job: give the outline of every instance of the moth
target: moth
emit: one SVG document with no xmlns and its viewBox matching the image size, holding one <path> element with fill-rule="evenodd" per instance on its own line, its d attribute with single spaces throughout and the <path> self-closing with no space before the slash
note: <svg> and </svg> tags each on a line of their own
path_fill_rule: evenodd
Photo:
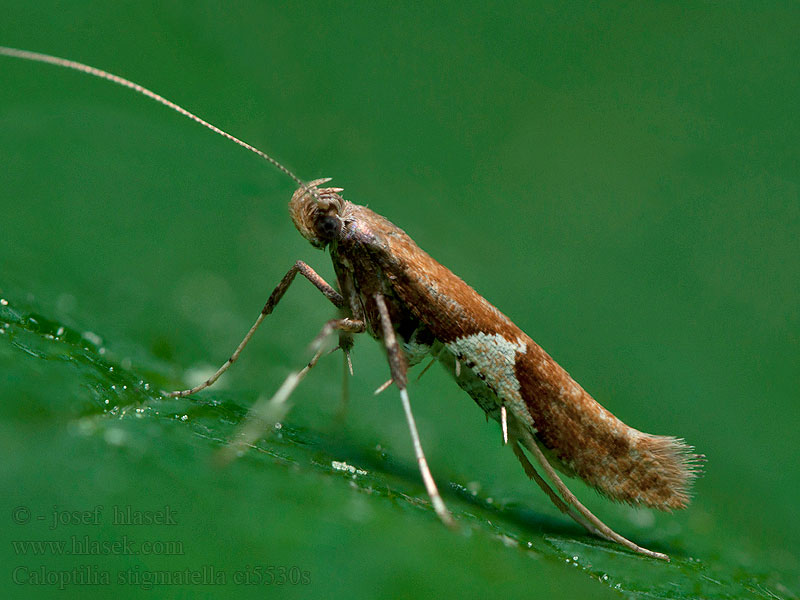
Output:
<svg viewBox="0 0 800 600">
<path fill-rule="evenodd" d="M 172 396 L 189 396 L 211 386 L 236 360 L 259 326 L 277 305 L 298 274 L 310 281 L 338 311 L 338 318 L 328 321 L 312 344 L 313 358 L 303 369 L 291 373 L 270 401 L 257 404 L 237 437 L 240 444 L 252 443 L 264 434 L 264 422 L 284 406 L 290 394 L 325 352 L 324 340 L 336 332 L 346 361 L 356 336 L 367 333 L 385 346 L 391 378 L 381 389 L 393 384 L 399 391 L 421 475 L 435 513 L 447 526 L 455 523 L 438 490 L 426 460 L 408 396 L 408 370 L 429 357 L 443 365 L 457 383 L 489 417 L 500 423 L 504 443 L 510 446 L 528 476 L 538 484 L 558 508 L 592 533 L 650 557 L 669 560 L 667 555 L 641 547 L 612 530 L 584 506 L 567 488 L 557 471 L 580 478 L 608 498 L 625 503 L 668 511 L 688 506 L 690 488 L 703 458 L 681 439 L 645 433 L 626 425 L 592 398 L 578 383 L 523 331 L 461 279 L 422 250 L 407 233 L 372 210 L 344 199 L 341 188 L 328 186 L 329 178 L 304 182 L 277 160 L 155 93 L 131 81 L 90 66 L 44 54 L 0 46 L 0 54 L 65 67 L 111 81 L 149 97 L 264 158 L 299 185 L 289 203 L 290 218 L 301 235 L 316 248 L 329 251 L 337 279 L 332 286 L 302 261 L 297 261 L 277 285 L 250 330 L 228 360 L 207 381 L 191 389 L 168 393 Z"/>
</svg>

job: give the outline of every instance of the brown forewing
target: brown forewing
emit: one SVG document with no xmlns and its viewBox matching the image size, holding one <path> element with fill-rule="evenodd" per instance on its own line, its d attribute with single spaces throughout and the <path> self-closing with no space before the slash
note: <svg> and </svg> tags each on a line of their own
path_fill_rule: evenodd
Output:
<svg viewBox="0 0 800 600">
<path fill-rule="evenodd" d="M 462 280 L 419 248 L 408 235 L 384 218 L 364 207 L 348 203 L 345 213 L 354 225 L 350 238 L 351 250 L 367 255 L 369 264 L 377 265 L 399 299 L 443 344 L 478 333 L 498 334 L 508 341 L 524 342 L 527 351 L 516 354 L 515 371 L 523 400 L 532 417 L 538 440 L 563 463 L 588 483 L 609 497 L 633 504 L 642 504 L 666 510 L 684 507 L 689 502 L 688 489 L 695 472 L 696 457 L 688 446 L 676 438 L 646 434 L 628 426 L 600 405 L 580 386 L 539 346 L 498 310 Z M 473 370 L 480 376 L 483 367 L 479 357 L 473 357 Z"/>
</svg>

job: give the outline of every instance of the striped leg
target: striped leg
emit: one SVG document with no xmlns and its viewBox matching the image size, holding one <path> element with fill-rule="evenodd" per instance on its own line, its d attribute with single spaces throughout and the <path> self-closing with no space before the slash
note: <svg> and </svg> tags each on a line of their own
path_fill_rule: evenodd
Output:
<svg viewBox="0 0 800 600">
<path fill-rule="evenodd" d="M 434 509 L 441 521 L 449 527 L 455 527 L 455 523 L 443 501 L 428 466 L 421 444 L 418 432 L 410 405 L 407 389 L 407 366 L 406 359 L 397 341 L 384 298 L 381 294 L 375 294 L 374 298 L 380 314 L 383 338 L 387 351 L 392 378 L 398 387 L 411 435 L 415 453 L 423 480 Z"/>
<path fill-rule="evenodd" d="M 350 334 L 361 333 L 366 330 L 363 321 L 345 318 L 330 321 L 325 324 L 320 335 L 315 338 L 313 357 L 303 369 L 290 373 L 273 396 L 268 399 L 259 399 L 251 408 L 247 417 L 234 436 L 234 440 L 221 451 L 222 462 L 226 463 L 234 457 L 238 451 L 253 444 L 264 435 L 265 429 L 283 419 L 288 411 L 287 401 L 299 384 L 316 364 L 325 351 L 323 346 L 324 338 L 336 330 Z M 346 350 L 340 346 L 336 346 L 331 352 L 341 349 Z M 321 342 L 317 343 L 320 337 L 324 337 Z"/>
<path fill-rule="evenodd" d="M 210 386 L 235 362 L 262 322 L 274 309 L 289 287 L 298 273 L 302 274 L 338 308 L 342 308 L 344 304 L 343 297 L 320 276 L 304 262 L 299 261 L 290 269 L 273 291 L 255 322 L 228 360 L 205 382 L 190 389 L 164 393 L 171 397 L 183 397 L 192 395 Z"/>
</svg>

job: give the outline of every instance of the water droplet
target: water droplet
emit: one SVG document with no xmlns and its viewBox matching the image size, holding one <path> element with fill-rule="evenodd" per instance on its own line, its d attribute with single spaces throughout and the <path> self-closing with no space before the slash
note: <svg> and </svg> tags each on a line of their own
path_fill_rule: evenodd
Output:
<svg viewBox="0 0 800 600">
<path fill-rule="evenodd" d="M 185 414 L 180 417 L 180 420 L 184 422 L 188 421 L 189 418 L 188 415 Z"/>
<path fill-rule="evenodd" d="M 6 299 L 2 298 L 0 298 L 0 305 L 5 306 L 7 306 L 9 303 Z"/>
<path fill-rule="evenodd" d="M 61 312 L 70 312 L 76 308 L 77 302 L 74 296 L 67 294 L 61 294 L 56 301 L 57 305 L 57 309 Z"/>
<path fill-rule="evenodd" d="M 106 442 L 112 445 L 119 446 L 123 445 L 125 443 L 127 436 L 126 432 L 120 429 L 114 428 L 107 430 L 104 435 Z"/>
<path fill-rule="evenodd" d="M 90 331 L 85 331 L 83 334 L 84 339 L 85 339 L 96 346 L 100 346 L 102 343 L 102 338 L 96 334 Z"/>
<path fill-rule="evenodd" d="M 352 474 L 353 479 L 355 479 L 357 475 L 367 475 L 367 471 L 362 470 L 355 467 L 345 462 L 333 461 L 331 463 L 333 468 L 340 471 L 344 471 Z"/>
<path fill-rule="evenodd" d="M 61 326 L 57 329 L 56 334 L 57 338 L 65 333 L 65 328 L 62 326 Z"/>
<path fill-rule="evenodd" d="M 96 425 L 94 421 L 88 418 L 83 418 L 76 423 L 75 428 L 76 433 L 83 435 L 88 435 L 96 430 Z"/>
<path fill-rule="evenodd" d="M 633 524 L 643 528 L 647 528 L 648 529 L 653 527 L 655 523 L 655 517 L 652 512 L 633 509 L 630 509 L 628 513 L 628 518 Z"/>
</svg>

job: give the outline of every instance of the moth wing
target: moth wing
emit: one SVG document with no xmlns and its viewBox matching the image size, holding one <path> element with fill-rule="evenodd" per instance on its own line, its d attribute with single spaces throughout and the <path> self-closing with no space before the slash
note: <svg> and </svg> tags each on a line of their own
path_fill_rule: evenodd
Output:
<svg viewBox="0 0 800 600">
<path fill-rule="evenodd" d="M 464 361 L 514 413 L 530 423 L 537 440 L 562 464 L 610 498 L 636 505 L 641 504 L 665 510 L 685 507 L 689 501 L 689 488 L 698 471 L 699 458 L 684 441 L 673 437 L 647 434 L 627 425 L 599 404 L 537 344 L 496 308 L 462 280 L 419 248 L 404 232 L 386 220 L 368 211 L 378 219 L 371 225 L 370 239 L 364 248 L 373 264 L 379 267 L 398 297 L 431 331 L 437 339 L 457 354 L 461 353 Z"/>
</svg>

